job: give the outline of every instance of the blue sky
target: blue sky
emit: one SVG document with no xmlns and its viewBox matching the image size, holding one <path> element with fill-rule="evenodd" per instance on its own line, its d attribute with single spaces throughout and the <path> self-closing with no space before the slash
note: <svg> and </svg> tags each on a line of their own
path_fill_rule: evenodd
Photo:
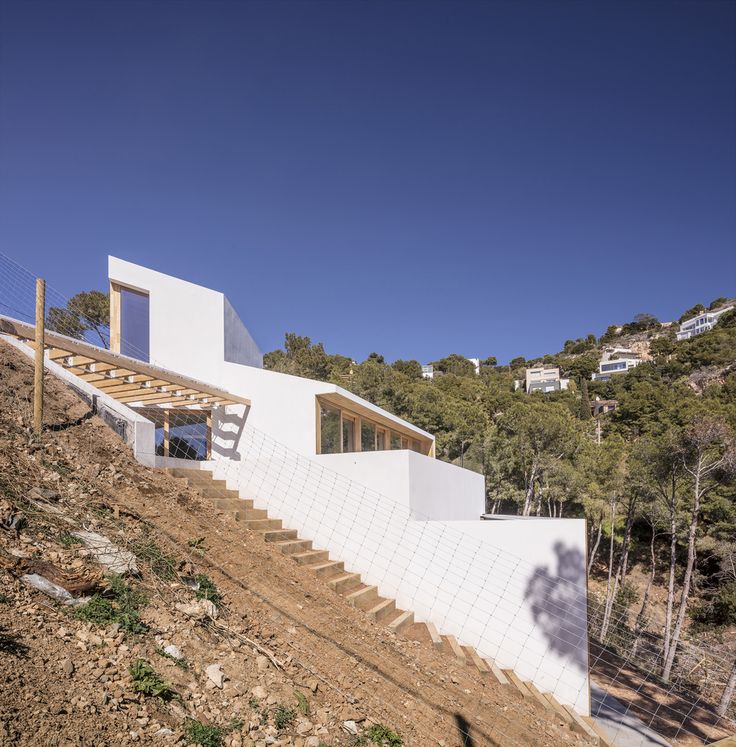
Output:
<svg viewBox="0 0 736 747">
<path fill-rule="evenodd" d="M 279 346 L 287 330 L 309 335 L 329 349 L 361 360 L 374 350 L 387 356 L 430 361 L 451 352 L 507 359 L 559 350 L 565 338 L 597 333 L 644 310 L 668 320 L 692 304 L 736 293 L 736 4 L 725 2 L 307 2 L 18 2 L 0 1 L 0 248 L 65 294 L 104 285 L 108 252 L 225 291 L 264 350 Z"/>
</svg>

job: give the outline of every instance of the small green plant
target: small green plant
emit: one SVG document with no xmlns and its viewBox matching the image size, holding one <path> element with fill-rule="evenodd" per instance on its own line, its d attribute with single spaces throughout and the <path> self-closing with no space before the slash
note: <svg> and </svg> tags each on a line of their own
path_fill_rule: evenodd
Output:
<svg viewBox="0 0 736 747">
<path fill-rule="evenodd" d="M 140 659 L 133 662 L 129 668 L 129 671 L 133 681 L 133 691 L 141 693 L 149 697 L 158 697 L 164 700 L 170 700 L 175 694 L 170 684 L 164 681 L 154 670 L 149 663 Z"/>
<path fill-rule="evenodd" d="M 206 725 L 195 719 L 187 718 L 184 723 L 183 728 L 184 736 L 188 744 L 193 745 L 199 745 L 199 747 L 221 747 L 226 731 L 221 727 L 214 725 Z"/>
<path fill-rule="evenodd" d="M 10 599 L 9 597 L 4 594 L 0 593 L 0 603 L 5 604 L 5 603 L 9 603 Z"/>
<path fill-rule="evenodd" d="M 259 701 L 253 696 L 251 696 L 249 700 L 249 705 L 251 709 L 255 710 L 257 709 L 259 705 Z"/>
<path fill-rule="evenodd" d="M 82 540 L 68 532 L 65 532 L 60 535 L 59 540 L 61 545 L 67 548 L 71 548 L 72 546 L 79 545 L 83 544 Z"/>
<path fill-rule="evenodd" d="M 269 712 L 267 708 L 264 708 L 261 712 L 260 717 L 261 715 L 261 725 L 265 725 L 264 726 L 268 724 L 269 716 Z"/>
<path fill-rule="evenodd" d="M 205 537 L 200 537 L 196 538 L 193 538 L 188 541 L 188 546 L 196 549 L 202 547 L 205 541 Z"/>
<path fill-rule="evenodd" d="M 223 598 L 216 586 L 209 578 L 209 577 L 203 574 L 199 574 L 194 578 L 198 585 L 196 592 L 196 597 L 199 599 L 205 599 L 213 602 L 214 604 L 219 605 Z"/>
<path fill-rule="evenodd" d="M 274 717 L 274 725 L 279 731 L 287 728 L 294 722 L 296 714 L 293 709 L 281 704 L 276 709 Z"/>
<path fill-rule="evenodd" d="M 186 659 L 182 658 L 178 658 L 172 655 L 167 652 L 162 648 L 158 647 L 155 652 L 164 658 L 173 661 L 176 666 L 184 670 L 189 670 L 190 666 Z"/>
<path fill-rule="evenodd" d="M 153 538 L 150 537 L 146 528 L 141 535 L 131 543 L 130 550 L 142 561 L 149 565 L 152 573 L 160 579 L 164 581 L 168 581 L 176 578 L 176 570 L 177 564 L 174 557 L 164 552 L 158 545 Z"/>
<path fill-rule="evenodd" d="M 381 747 L 403 747 L 403 741 L 399 734 L 380 723 L 373 725 L 366 730 L 365 735 L 372 743 Z"/>
<path fill-rule="evenodd" d="M 147 627 L 140 619 L 139 609 L 147 604 L 147 597 L 143 592 L 128 584 L 118 575 L 112 574 L 107 577 L 109 584 L 109 598 L 98 593 L 94 594 L 88 603 L 75 609 L 74 616 L 78 619 L 102 626 L 118 623 L 123 631 L 133 633 L 146 633 Z"/>
<path fill-rule="evenodd" d="M 295 689 L 294 694 L 298 703 L 297 708 L 298 710 L 303 716 L 308 717 L 310 714 L 310 707 L 306 697 L 299 691 Z"/>
</svg>

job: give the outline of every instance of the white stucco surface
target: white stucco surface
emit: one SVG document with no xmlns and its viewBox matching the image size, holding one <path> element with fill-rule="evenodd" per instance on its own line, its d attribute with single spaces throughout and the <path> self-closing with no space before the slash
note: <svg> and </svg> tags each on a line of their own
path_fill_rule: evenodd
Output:
<svg viewBox="0 0 736 747">
<path fill-rule="evenodd" d="M 485 503 L 484 479 L 482 475 L 409 450 L 398 450 L 322 455 L 317 456 L 316 461 L 360 484 L 369 485 L 378 492 L 410 508 L 412 518 L 422 520 L 477 520 L 484 511 Z"/>
</svg>

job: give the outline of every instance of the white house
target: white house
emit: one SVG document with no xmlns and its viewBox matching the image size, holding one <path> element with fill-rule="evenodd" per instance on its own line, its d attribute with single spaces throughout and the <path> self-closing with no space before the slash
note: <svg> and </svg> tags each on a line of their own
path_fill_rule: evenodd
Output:
<svg viewBox="0 0 736 747">
<path fill-rule="evenodd" d="M 47 336 L 48 371 L 70 382 L 117 429 L 140 462 L 155 467 L 173 466 L 207 470 L 304 537 L 310 539 L 406 610 L 489 658 L 586 715 L 589 711 L 587 618 L 586 537 L 584 520 L 499 517 L 484 522 L 484 476 L 435 459 L 435 436 L 334 384 L 301 378 L 263 369 L 261 351 L 228 299 L 221 293 L 110 256 L 111 351 L 57 333 Z M 0 316 L 0 335 L 32 357 L 34 329 L 30 324 Z"/>
<path fill-rule="evenodd" d="M 642 361 L 639 357 L 633 356 L 628 356 L 612 359 L 602 360 L 599 365 L 599 371 L 592 374 L 592 380 L 597 381 L 609 381 L 613 375 L 624 374 L 639 365 Z"/>
<path fill-rule="evenodd" d="M 552 366 L 539 366 L 535 367 L 527 367 L 525 380 L 520 380 L 515 382 L 515 389 L 519 389 L 523 386 L 527 393 L 538 392 L 547 393 L 567 389 L 569 384 L 569 379 L 561 378 L 559 368 Z"/>
<path fill-rule="evenodd" d="M 712 329 L 723 314 L 734 308 L 733 304 L 716 309 L 706 311 L 683 322 L 680 326 L 677 336 L 677 341 L 687 339 Z"/>
</svg>

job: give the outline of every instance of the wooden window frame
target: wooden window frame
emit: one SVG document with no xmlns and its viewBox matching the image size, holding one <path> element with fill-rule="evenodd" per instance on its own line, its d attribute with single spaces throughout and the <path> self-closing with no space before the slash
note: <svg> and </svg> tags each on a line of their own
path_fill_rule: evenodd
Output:
<svg viewBox="0 0 736 747">
<path fill-rule="evenodd" d="M 316 454 L 322 454 L 321 431 L 322 408 L 340 412 L 339 441 L 340 451 L 335 453 L 362 453 L 362 428 L 363 422 L 370 423 L 374 429 L 374 451 L 384 451 L 399 450 L 391 447 L 392 439 L 392 434 L 399 437 L 401 445 L 401 450 L 409 450 L 429 456 L 434 458 L 435 450 L 434 441 L 427 438 L 386 418 L 381 418 L 379 414 L 374 417 L 364 415 L 351 407 L 322 395 L 316 395 L 315 400 L 316 438 Z M 353 449 L 349 452 L 343 451 L 343 420 L 349 418 L 353 423 Z M 378 436 L 379 432 L 383 433 L 385 446 L 382 450 L 378 448 Z M 413 440 L 420 444 L 420 451 L 417 452 L 412 447 Z"/>
</svg>

